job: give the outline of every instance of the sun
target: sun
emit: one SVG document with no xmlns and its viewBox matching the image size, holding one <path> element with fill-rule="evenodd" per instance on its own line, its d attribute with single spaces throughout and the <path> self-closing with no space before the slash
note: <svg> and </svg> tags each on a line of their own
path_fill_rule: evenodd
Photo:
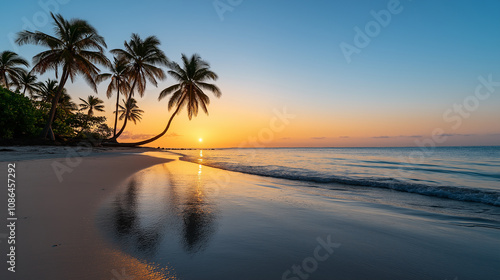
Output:
<svg viewBox="0 0 500 280">
<path fill-rule="evenodd" d="M 198 140 L 200 143 L 203 142 L 203 138 L 199 138 Z"/>
</svg>

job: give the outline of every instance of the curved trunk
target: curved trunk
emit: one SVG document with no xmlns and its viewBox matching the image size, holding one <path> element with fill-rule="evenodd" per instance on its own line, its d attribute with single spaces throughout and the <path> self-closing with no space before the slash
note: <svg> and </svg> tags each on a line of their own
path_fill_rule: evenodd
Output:
<svg viewBox="0 0 500 280">
<path fill-rule="evenodd" d="M 143 141 L 131 143 L 123 143 L 133 146 L 138 146 L 147 144 L 157 140 L 163 136 L 165 135 L 169 128 L 173 119 L 178 112 L 180 108 L 181 107 L 178 107 L 169 120 L 169 121 L 165 129 L 158 135 L 154 137 Z"/>
<path fill-rule="evenodd" d="M 128 113 L 127 111 L 127 116 L 125 118 L 124 123 L 122 127 L 118 133 L 112 138 L 109 140 L 116 140 L 123 132 L 127 124 L 128 120 Z"/>
<path fill-rule="evenodd" d="M 123 125 L 119 132 L 113 136 L 110 140 L 112 141 L 116 141 L 116 140 L 123 132 L 127 124 L 128 118 L 128 113 L 129 113 L 128 111 L 125 117 L 125 120 Z M 131 88 L 130 93 L 127 99 L 127 101 L 125 105 L 128 104 L 129 100 L 131 99 L 133 95 L 133 91 L 135 87 L 136 83 L 136 79 L 134 79 L 134 82 Z"/>
<path fill-rule="evenodd" d="M 117 84 L 117 97 L 115 113 L 114 130 L 113 135 L 113 139 L 116 135 L 116 132 L 118 117 L 119 99 L 120 95 L 120 85 L 118 81 Z"/>
<path fill-rule="evenodd" d="M 48 118 L 44 128 L 40 136 L 43 139 L 47 138 L 47 136 L 49 132 L 49 130 L 52 131 L 52 130 L 51 126 L 54 119 L 59 99 L 61 95 L 64 88 L 64 86 L 69 76 L 66 69 L 64 67 L 63 72 L 63 73 L 61 77 L 61 81 L 58 88 L 56 93 L 52 101 L 52 103 Z M 55 140 L 53 133 L 49 133 L 51 134 L 50 140 Z"/>
<path fill-rule="evenodd" d="M 49 127 L 49 129 L 48 133 L 49 139 L 54 140 L 55 140 L 55 136 L 51 127 Z"/>
<path fill-rule="evenodd" d="M 180 104 L 170 118 L 165 129 L 158 135 L 149 139 L 143 141 L 131 143 L 123 143 L 132 146 L 138 146 L 147 144 L 157 140 L 163 136 L 165 135 L 169 128 L 173 119 L 175 116 L 179 111 L 181 107 L 181 105 L 186 97 L 184 96 L 180 103 L 178 104 Z"/>
</svg>

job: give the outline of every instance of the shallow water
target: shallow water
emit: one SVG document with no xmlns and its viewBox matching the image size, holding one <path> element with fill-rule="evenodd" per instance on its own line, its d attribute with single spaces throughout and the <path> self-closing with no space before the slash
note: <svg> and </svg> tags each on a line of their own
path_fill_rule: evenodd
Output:
<svg viewBox="0 0 500 280">
<path fill-rule="evenodd" d="M 340 195 L 343 191 L 326 190 L 303 185 L 299 182 L 241 174 L 180 161 L 175 161 L 146 169 L 131 176 L 117 193 L 110 197 L 103 205 L 97 217 L 97 223 L 108 240 L 130 255 L 158 266 L 169 266 L 179 279 L 293 279 L 292 265 L 306 266 L 303 272 L 315 279 L 452 279 L 457 276 L 461 279 L 487 279 L 500 272 L 494 264 L 500 260 L 497 253 L 499 249 L 498 228 L 481 226 L 482 219 L 454 216 L 359 200 L 346 199 Z M 319 253 L 327 259 L 313 261 L 316 248 L 325 242 L 334 244 L 330 252 L 323 248 Z"/>
<path fill-rule="evenodd" d="M 321 183 L 325 188 L 327 183 L 339 183 L 356 187 L 382 188 L 461 201 L 476 202 L 500 207 L 500 147 L 438 147 L 436 148 L 300 148 L 242 149 L 227 149 L 196 151 L 182 151 L 186 156 L 184 160 L 219 168 L 251 174 L 308 182 Z"/>
</svg>

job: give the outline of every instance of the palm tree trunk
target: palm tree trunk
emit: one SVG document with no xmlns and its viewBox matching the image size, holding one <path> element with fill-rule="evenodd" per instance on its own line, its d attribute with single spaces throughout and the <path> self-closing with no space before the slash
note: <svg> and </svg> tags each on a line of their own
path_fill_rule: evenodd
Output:
<svg viewBox="0 0 500 280">
<path fill-rule="evenodd" d="M 26 84 L 23 91 L 23 95 L 24 97 L 27 89 Z"/>
<path fill-rule="evenodd" d="M 114 126 L 113 139 L 116 135 L 117 124 L 118 118 L 118 110 L 119 106 L 120 88 L 120 84 L 118 80 L 117 85 L 117 99 L 116 103 L 115 118 Z"/>
<path fill-rule="evenodd" d="M 6 72 L 4 72 L 3 78 L 5 85 L 5 87 L 8 91 L 9 89 L 9 85 L 7 79 Z"/>
<path fill-rule="evenodd" d="M 182 106 L 178 106 L 177 108 L 170 118 L 165 129 L 158 135 L 149 139 L 143 141 L 131 143 L 123 143 L 132 146 L 138 146 L 147 144 L 157 140 L 163 136 L 165 135 L 169 128 L 173 119 L 179 111 L 181 107 Z M 182 104 L 184 99 L 187 97 L 185 95 L 179 104 Z"/>
<path fill-rule="evenodd" d="M 51 127 L 49 127 L 49 129 L 48 133 L 49 139 L 53 140 L 51 141 L 55 140 L 55 136 Z"/>
<path fill-rule="evenodd" d="M 123 132 L 127 124 L 128 120 L 128 113 L 130 112 L 126 112 L 126 114 L 124 122 L 122 127 L 118 133 L 111 139 L 109 140 L 116 140 Z"/>
<path fill-rule="evenodd" d="M 115 141 L 123 132 L 127 124 L 128 118 L 128 113 L 130 112 L 126 112 L 125 120 L 123 125 L 119 132 L 113 136 L 110 140 Z M 132 98 L 134 89 L 136 84 L 137 79 L 134 79 L 134 82 L 131 88 L 130 93 L 127 99 L 127 101 L 125 105 L 128 104 L 129 100 Z"/>
<path fill-rule="evenodd" d="M 49 116 L 40 136 L 43 139 L 47 138 L 48 132 L 52 130 L 51 126 L 54 119 L 58 103 L 66 82 L 69 76 L 66 69 L 64 67 L 63 72 L 61 77 L 61 81 L 58 88 L 56 93 L 52 101 L 52 104 L 51 109 L 49 113 Z M 55 140 L 53 133 L 51 133 L 50 141 L 51 140 Z"/>
</svg>

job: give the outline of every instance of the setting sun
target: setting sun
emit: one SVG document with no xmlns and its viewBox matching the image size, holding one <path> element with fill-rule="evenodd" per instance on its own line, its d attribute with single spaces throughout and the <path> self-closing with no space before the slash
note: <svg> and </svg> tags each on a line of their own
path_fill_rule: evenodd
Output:
<svg viewBox="0 0 500 280">
<path fill-rule="evenodd" d="M 199 279 L 364 279 L 499 279 L 500 271 L 500 60 L 500 0 L 462 1 L 363 0 L 353 1 L 194 0 L 190 1 L 46 0 L 2 1 L 0 21 L 0 170 L 0 206 L 4 222 L 0 229 L 0 253 L 3 257 L 2 279 L 170 279 L 174 280 Z"/>
</svg>

